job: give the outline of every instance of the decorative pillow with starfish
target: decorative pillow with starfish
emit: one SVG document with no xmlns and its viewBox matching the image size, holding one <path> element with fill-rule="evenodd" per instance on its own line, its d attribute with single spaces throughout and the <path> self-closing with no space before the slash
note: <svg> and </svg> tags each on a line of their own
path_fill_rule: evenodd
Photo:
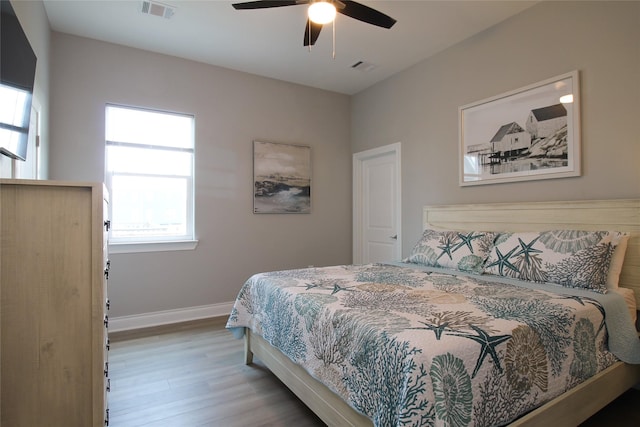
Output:
<svg viewBox="0 0 640 427">
<path fill-rule="evenodd" d="M 472 273 L 482 273 L 482 266 L 490 251 L 497 233 L 492 232 L 439 230 L 427 229 L 412 250 L 410 256 L 403 260 L 403 262 L 423 265 L 433 267 L 449 268 Z"/>
<path fill-rule="evenodd" d="M 569 287 L 586 289 L 606 294 L 607 278 L 614 250 L 619 243 L 624 240 L 625 233 L 608 231 L 554 230 L 552 231 L 534 232 L 502 233 L 496 238 L 494 247 L 491 251 L 484 265 L 484 273 L 514 278 L 532 282 L 549 283 Z"/>
</svg>

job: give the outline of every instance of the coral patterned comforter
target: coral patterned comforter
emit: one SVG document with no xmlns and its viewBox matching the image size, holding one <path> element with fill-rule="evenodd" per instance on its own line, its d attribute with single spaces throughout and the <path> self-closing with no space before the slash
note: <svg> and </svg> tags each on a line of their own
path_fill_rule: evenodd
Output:
<svg viewBox="0 0 640 427">
<path fill-rule="evenodd" d="M 260 273 L 250 278 L 241 289 L 227 324 L 228 329 L 249 327 L 338 394 L 355 409 L 373 420 L 374 426 L 492 426 L 505 424 L 571 388 L 615 362 L 618 358 L 607 349 L 608 332 L 605 322 L 605 308 L 595 293 L 561 288 L 525 287 L 515 283 L 503 283 L 472 275 L 461 275 L 408 265 L 371 264 L 362 266 L 340 266 Z"/>
</svg>

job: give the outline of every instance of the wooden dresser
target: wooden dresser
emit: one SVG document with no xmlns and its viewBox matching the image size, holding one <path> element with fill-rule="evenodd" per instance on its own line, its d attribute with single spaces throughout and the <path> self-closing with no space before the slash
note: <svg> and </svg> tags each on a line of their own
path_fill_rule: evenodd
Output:
<svg viewBox="0 0 640 427">
<path fill-rule="evenodd" d="M 109 223 L 106 216 L 108 199 L 104 184 L 1 179 L 0 187 L 0 425 L 7 427 L 96 427 L 108 425 L 107 391 L 109 387 L 108 368 L 108 312 L 107 284 L 109 265 L 106 242 Z"/>
</svg>

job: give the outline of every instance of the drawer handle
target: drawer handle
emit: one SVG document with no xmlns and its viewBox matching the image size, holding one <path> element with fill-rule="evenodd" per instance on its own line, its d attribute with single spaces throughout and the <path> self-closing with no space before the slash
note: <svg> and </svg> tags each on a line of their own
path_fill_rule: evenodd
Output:
<svg viewBox="0 0 640 427">
<path fill-rule="evenodd" d="M 109 362 L 105 362 L 104 376 L 107 378 L 108 378 L 109 368 Z"/>
<path fill-rule="evenodd" d="M 104 318 L 104 322 L 103 322 L 105 327 L 108 327 L 109 320 L 107 315 L 105 315 Z"/>
<path fill-rule="evenodd" d="M 111 222 L 110 220 L 106 220 L 105 222 L 104 220 L 104 226 L 107 232 L 109 231 L 111 226 Z"/>
</svg>

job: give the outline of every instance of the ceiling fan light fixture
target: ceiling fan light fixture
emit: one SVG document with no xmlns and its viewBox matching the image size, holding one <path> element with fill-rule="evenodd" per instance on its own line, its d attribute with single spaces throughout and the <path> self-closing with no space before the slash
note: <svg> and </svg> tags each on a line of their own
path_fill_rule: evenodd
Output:
<svg viewBox="0 0 640 427">
<path fill-rule="evenodd" d="M 336 9 L 334 5 L 326 1 L 316 1 L 311 4 L 308 9 L 308 16 L 311 21 L 317 24 L 323 25 L 334 21 L 336 14 Z"/>
</svg>

